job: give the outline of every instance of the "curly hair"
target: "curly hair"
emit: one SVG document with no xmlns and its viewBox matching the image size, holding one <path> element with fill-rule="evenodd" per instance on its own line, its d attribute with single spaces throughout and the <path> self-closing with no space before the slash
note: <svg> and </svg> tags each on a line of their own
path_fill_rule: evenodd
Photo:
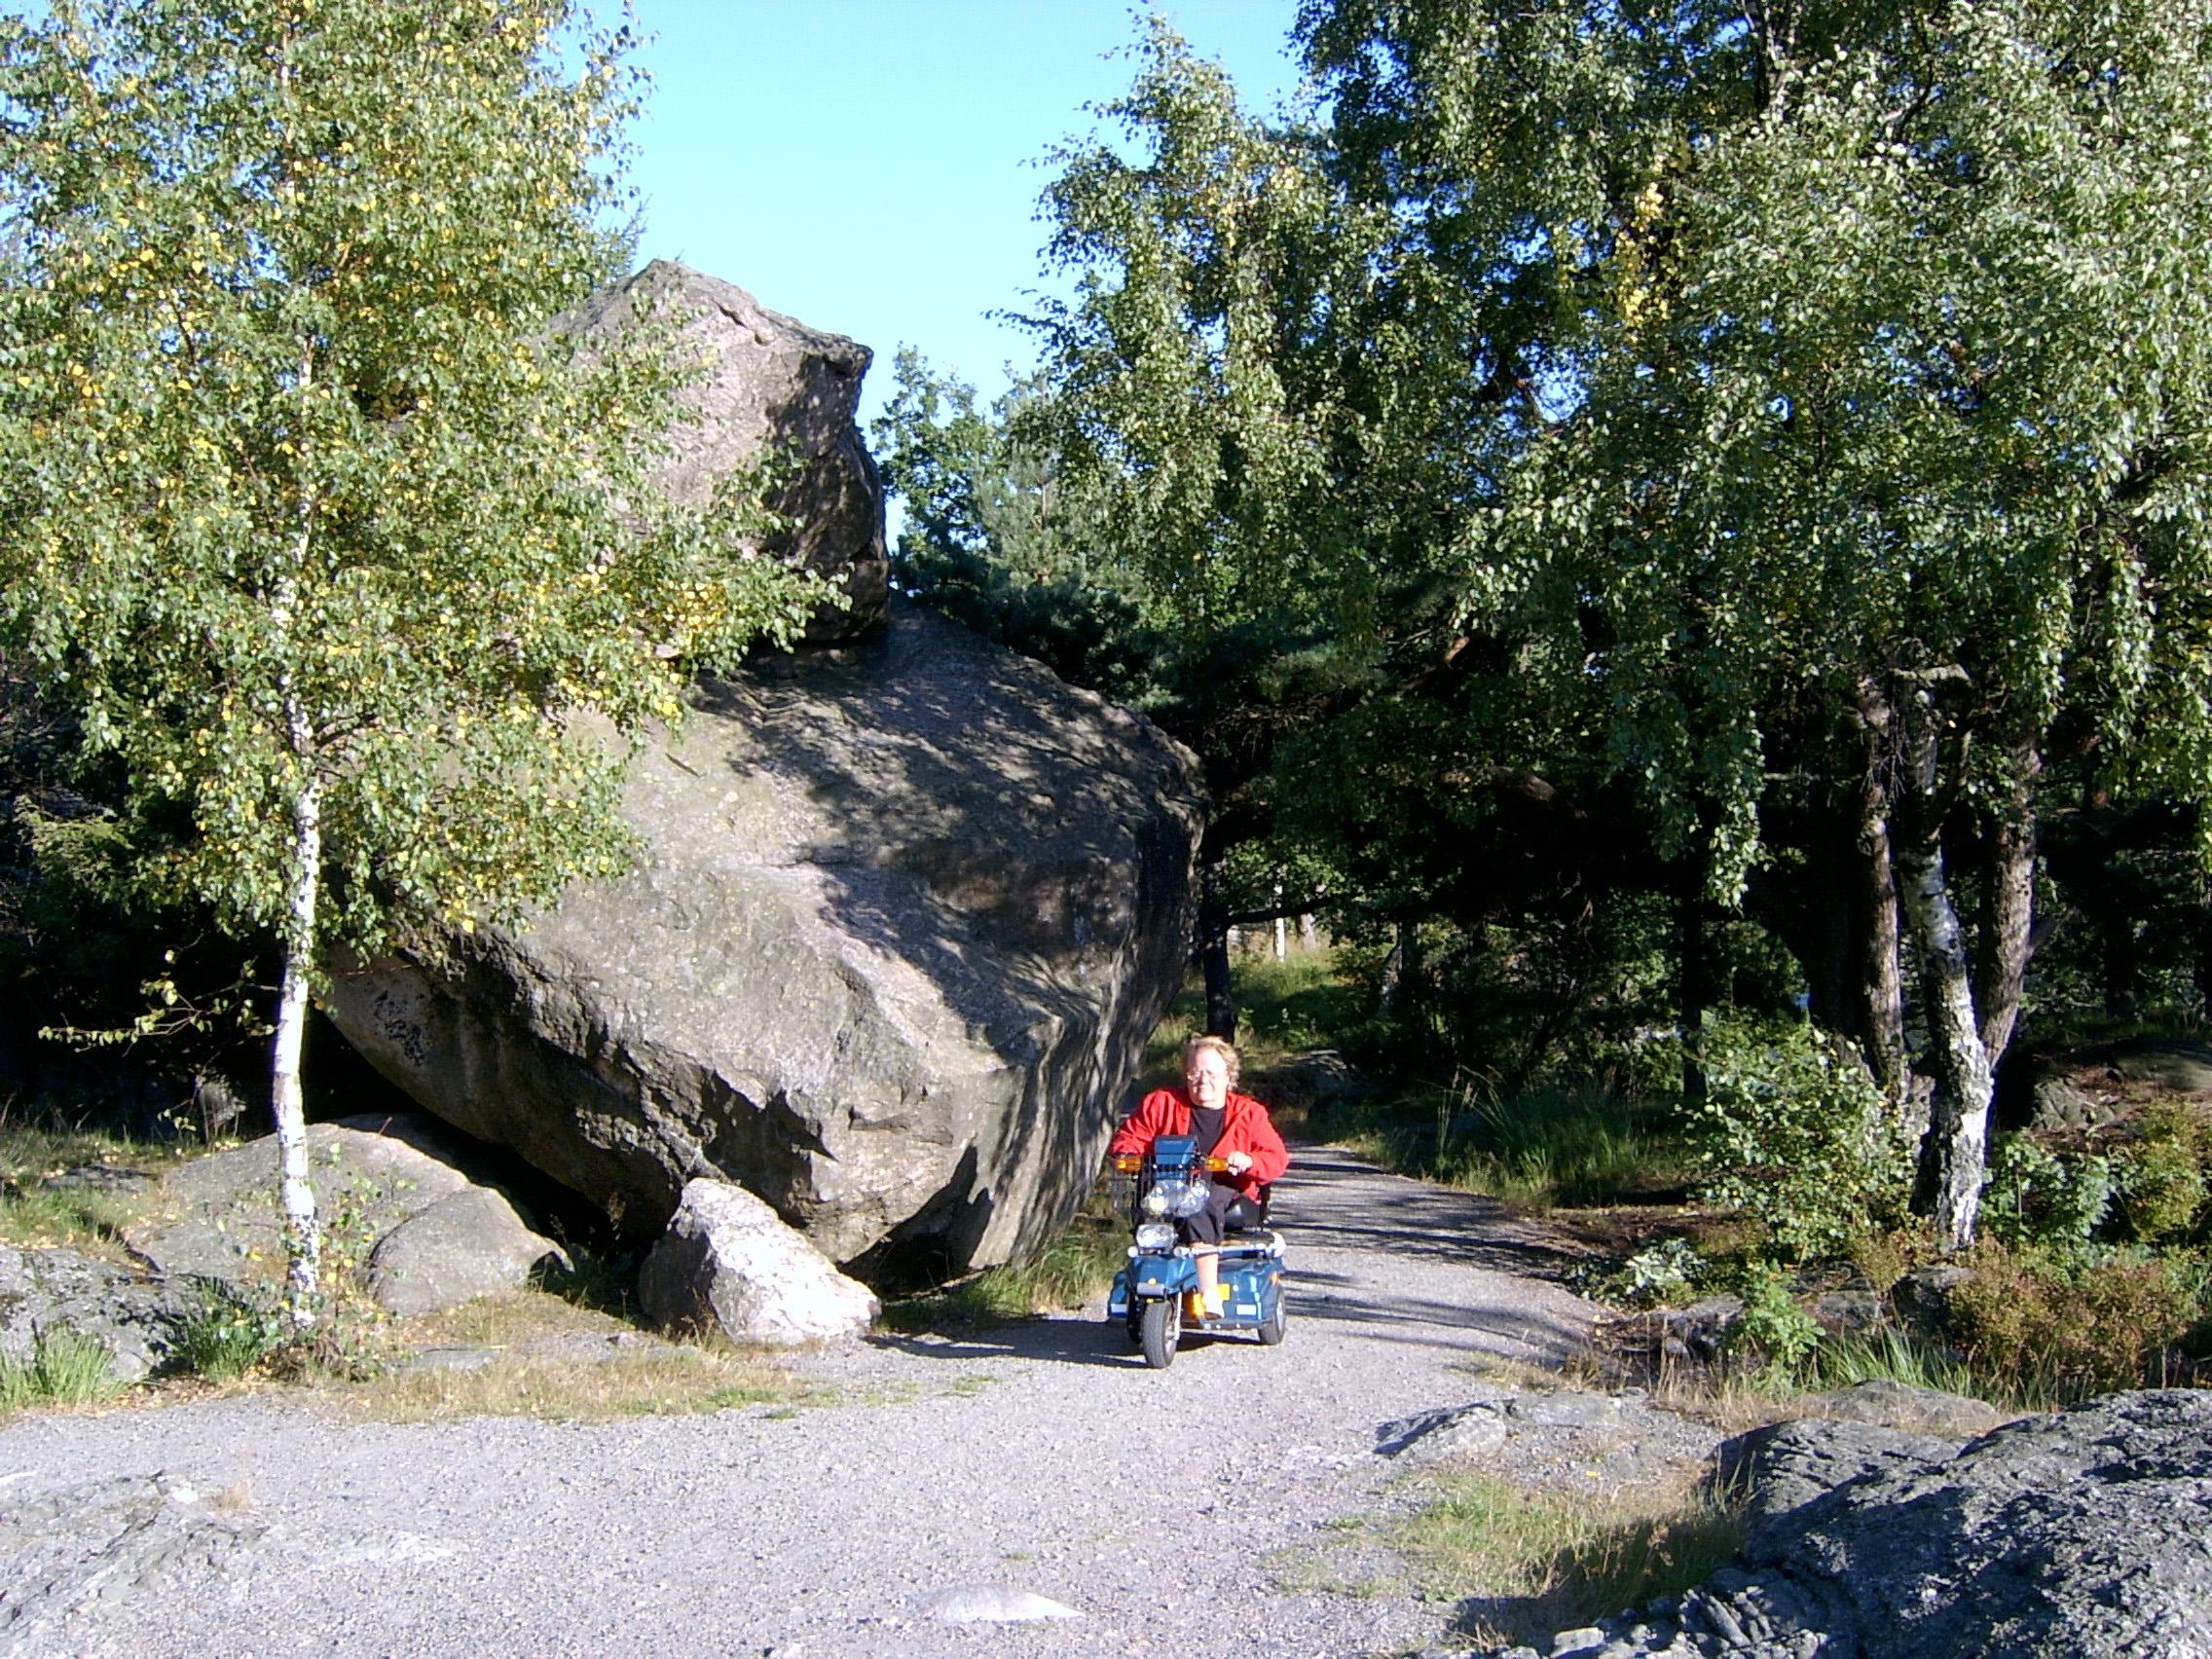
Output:
<svg viewBox="0 0 2212 1659">
<path fill-rule="evenodd" d="M 1182 1048 L 1182 1063 L 1186 1076 L 1199 1054 L 1208 1051 L 1218 1053 L 1222 1058 L 1226 1067 L 1226 1083 L 1232 1088 L 1237 1084 L 1240 1074 L 1240 1057 L 1235 1046 L 1226 1039 L 1215 1035 L 1203 1035 L 1190 1040 Z"/>
</svg>

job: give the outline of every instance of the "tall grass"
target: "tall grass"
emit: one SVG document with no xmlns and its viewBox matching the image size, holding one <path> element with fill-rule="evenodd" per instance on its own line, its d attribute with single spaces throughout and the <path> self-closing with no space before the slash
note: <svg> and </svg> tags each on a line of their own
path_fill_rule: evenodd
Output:
<svg viewBox="0 0 2212 1659">
<path fill-rule="evenodd" d="M 1266 954 L 1242 954 L 1235 960 L 1234 973 L 1239 1014 L 1237 1046 L 1247 1070 L 1263 1069 L 1308 1050 L 1334 1046 L 1356 1015 L 1356 993 L 1336 977 L 1334 951 L 1293 948 L 1282 961 Z M 1144 1060 L 1146 1074 L 1164 1081 L 1176 1064 L 1181 1044 L 1205 1032 L 1203 990 L 1195 976 L 1185 985 L 1148 1040 Z"/>
<path fill-rule="evenodd" d="M 1545 1089 L 1506 1098 L 1493 1097 L 1477 1085 L 1463 1084 L 1451 1088 L 1431 1089 L 1368 1106 L 1353 1123 L 1329 1127 L 1361 1154 L 1401 1171 L 1495 1196 L 1517 1205 L 1540 1209 L 1606 1203 L 1680 1181 L 1682 1152 L 1651 1107 L 1623 1103 L 1596 1090 Z"/>
<path fill-rule="evenodd" d="M 96 1341 L 71 1330 L 59 1328 L 39 1334 L 29 1358 L 19 1360 L 0 1358 L 0 1410 L 18 1410 L 39 1406 L 94 1404 L 113 1399 L 125 1386 L 114 1375 L 108 1353 Z"/>
<path fill-rule="evenodd" d="M 1583 1626 L 1660 1597 L 1684 1593 L 1723 1565 L 1741 1544 L 1741 1528 L 1735 1510 L 1703 1487 L 1621 1493 L 1534 1493 L 1489 1476 L 1468 1473 L 1444 1480 L 1437 1495 L 1399 1525 L 1392 1541 L 1414 1566 L 1427 1594 L 1466 1599 L 1461 1625 L 1483 1641 L 1545 1641 L 1561 1629 Z"/>
</svg>

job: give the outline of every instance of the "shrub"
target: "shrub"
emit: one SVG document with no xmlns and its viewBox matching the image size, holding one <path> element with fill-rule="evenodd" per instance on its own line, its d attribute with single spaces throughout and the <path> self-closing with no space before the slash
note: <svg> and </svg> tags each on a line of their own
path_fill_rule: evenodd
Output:
<svg viewBox="0 0 2212 1659">
<path fill-rule="evenodd" d="M 1999 1241 L 2012 1247 L 2036 1246 L 2060 1253 L 2077 1252 L 2087 1246 L 2108 1212 L 2116 1184 L 2111 1161 L 2099 1155 L 2056 1155 L 2024 1132 L 2001 1137 L 1990 1160 L 1981 1206 L 1982 1227 Z"/>
<path fill-rule="evenodd" d="M 1751 1216 L 1766 1228 L 1774 1254 L 1787 1262 L 1838 1254 L 1857 1235 L 1899 1214 L 1910 1192 L 1911 1151 L 1896 1113 L 1849 1047 L 1807 1026 L 1716 1021 L 1704 1034 L 1707 1099 L 1684 1112 L 1704 1180 L 1703 1198 Z"/>
<path fill-rule="evenodd" d="M 1788 1274 L 1768 1266 L 1752 1266 L 1741 1283 L 1742 1314 L 1727 1334 L 1730 1352 L 1756 1361 L 1755 1370 L 1760 1385 L 1788 1390 L 1822 1343 L 1822 1328 L 1797 1300 Z"/>
<path fill-rule="evenodd" d="M 210 1283 L 204 1288 L 200 1304 L 182 1319 L 170 1359 L 175 1368 L 216 1382 L 231 1382 L 254 1370 L 282 1346 L 291 1334 L 288 1322 L 273 1298 Z"/>
<path fill-rule="evenodd" d="M 2191 1262 L 2114 1251 L 2094 1259 L 1986 1240 L 1967 1259 L 1975 1275 L 1952 1289 L 1949 1300 L 1952 1336 L 1975 1373 L 2010 1399 L 2029 1406 L 2058 1406 L 2103 1392 L 2163 1382 L 2167 1351 L 2189 1334 L 2198 1317 L 2198 1298 Z"/>
<path fill-rule="evenodd" d="M 2115 1181 L 2120 1218 L 2131 1237 L 2151 1244 L 2177 1240 L 2191 1235 L 2207 1198 L 2203 1164 L 2207 1138 L 2202 1121 L 2189 1108 L 2177 1102 L 2163 1101 L 2147 1105 L 2137 1117 L 2134 1139 L 2115 1157 Z"/>
</svg>

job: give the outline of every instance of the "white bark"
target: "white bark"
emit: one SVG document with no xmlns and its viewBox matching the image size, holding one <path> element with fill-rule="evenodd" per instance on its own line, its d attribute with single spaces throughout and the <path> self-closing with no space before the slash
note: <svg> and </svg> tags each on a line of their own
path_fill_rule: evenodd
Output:
<svg viewBox="0 0 2212 1659">
<path fill-rule="evenodd" d="M 293 1322 L 302 1328 L 313 1323 L 319 1276 L 319 1231 L 314 1197 L 309 1181 L 301 1059 L 313 960 L 320 854 L 319 785 L 310 776 L 294 802 L 293 886 L 272 1060 L 273 1106 L 280 1161 L 280 1188 L 287 1254 L 286 1308 Z"/>
<path fill-rule="evenodd" d="M 1905 860 L 1904 901 L 1923 958 L 1929 1032 L 1937 1074 L 1929 1132 L 1934 1162 L 1933 1208 L 1938 1242 L 1947 1251 L 1962 1250 L 1973 1240 L 1986 1163 L 1987 1120 L 1993 1091 L 1993 1067 L 1980 1034 L 1963 932 L 1948 893 L 1940 851 L 1927 846 Z"/>
</svg>

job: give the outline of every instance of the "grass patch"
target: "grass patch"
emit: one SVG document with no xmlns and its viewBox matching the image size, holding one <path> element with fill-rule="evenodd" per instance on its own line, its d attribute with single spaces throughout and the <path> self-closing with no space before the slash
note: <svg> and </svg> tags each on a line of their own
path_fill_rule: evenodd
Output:
<svg viewBox="0 0 2212 1659">
<path fill-rule="evenodd" d="M 1348 1120 L 1319 1125 L 1362 1156 L 1396 1171 L 1485 1193 L 1529 1210 L 1599 1206 L 1681 1186 L 1687 1160 L 1677 1136 L 1655 1107 L 1624 1103 L 1595 1090 L 1546 1089 L 1498 1100 L 1463 1087 L 1425 1089 L 1363 1104 Z"/>
<path fill-rule="evenodd" d="M 421 1422 L 457 1415 L 524 1416 L 555 1420 L 599 1420 L 644 1415 L 702 1413 L 754 1405 L 795 1407 L 832 1403 L 833 1394 L 800 1380 L 763 1355 L 716 1341 L 671 1345 L 656 1340 L 641 1350 L 581 1357 L 575 1351 L 638 1339 L 634 1325 L 539 1289 L 522 1288 L 380 1331 L 379 1368 L 367 1376 L 344 1365 L 329 1373 L 309 1365 L 298 1379 L 348 1416 L 378 1420 Z M 467 1369 L 403 1369 L 407 1355 L 445 1347 L 490 1355 Z"/>
<path fill-rule="evenodd" d="M 755 1405 L 788 1408 L 834 1403 L 835 1396 L 756 1357 L 707 1348 L 684 1348 L 648 1356 L 593 1361 L 515 1355 L 470 1370 L 400 1372 L 366 1381 L 329 1385 L 325 1395 L 337 1409 L 355 1419 L 399 1422 L 441 1420 L 457 1416 L 520 1416 L 551 1420 L 604 1420 L 636 1416 L 699 1414 Z"/>
<path fill-rule="evenodd" d="M 291 1335 L 278 1305 L 273 1300 L 210 1283 L 203 1292 L 200 1304 L 181 1322 L 171 1359 L 176 1368 L 215 1384 L 230 1383 L 257 1370 Z"/>
<path fill-rule="evenodd" d="M 1870 1382 L 1885 1382 L 1964 1396 L 1980 1397 L 1985 1386 L 1962 1360 L 1899 1328 L 1887 1327 L 1871 1335 L 1831 1337 L 1823 1341 L 1813 1356 L 1809 1385 L 1812 1390 L 1839 1389 Z"/>
<path fill-rule="evenodd" d="M 1315 1048 L 1331 1047 L 1357 1016 L 1357 992 L 1337 977 L 1334 951 L 1295 948 L 1280 962 L 1269 954 L 1237 954 L 1232 968 L 1239 1017 L 1236 1045 L 1246 1072 L 1260 1070 Z M 1149 1088 L 1179 1082 L 1181 1044 L 1206 1033 L 1202 982 L 1194 973 L 1148 1040 L 1143 1060 Z"/>
<path fill-rule="evenodd" d="M 113 1374 L 108 1353 L 96 1341 L 70 1330 L 58 1329 L 40 1334 L 27 1360 L 0 1359 L 0 1412 L 42 1407 L 93 1405 L 112 1400 L 125 1388 Z"/>
<path fill-rule="evenodd" d="M 1128 1231 L 1125 1218 L 1113 1209 L 1103 1188 L 1094 1192 L 1070 1227 L 1028 1262 L 990 1268 L 936 1291 L 888 1303 L 881 1317 L 885 1328 L 908 1333 L 972 1328 L 1019 1321 L 1041 1312 L 1080 1309 L 1104 1294 L 1126 1256 Z"/>
<path fill-rule="evenodd" d="M 1701 1582 L 1734 1554 L 1742 1537 L 1737 1513 L 1701 1487 L 1608 1493 L 1534 1493 L 1484 1475 L 1448 1477 L 1433 1499 L 1395 1527 L 1391 1542 L 1412 1565 L 1426 1593 L 1461 1599 L 1461 1628 L 1482 1641 L 1547 1641 L 1556 1631 L 1588 1624 L 1660 1597 L 1677 1595 Z"/>
<path fill-rule="evenodd" d="M 92 1128 L 18 1119 L 0 1106 L 0 1240 L 20 1247 L 67 1247 L 118 1263 L 126 1260 L 119 1233 L 144 1209 L 150 1195 L 124 1187 L 104 1188 L 95 1181 L 61 1188 L 44 1184 L 70 1170 L 97 1170 L 122 1179 L 136 1171 L 156 1178 L 205 1148 L 151 1143 Z"/>
</svg>

